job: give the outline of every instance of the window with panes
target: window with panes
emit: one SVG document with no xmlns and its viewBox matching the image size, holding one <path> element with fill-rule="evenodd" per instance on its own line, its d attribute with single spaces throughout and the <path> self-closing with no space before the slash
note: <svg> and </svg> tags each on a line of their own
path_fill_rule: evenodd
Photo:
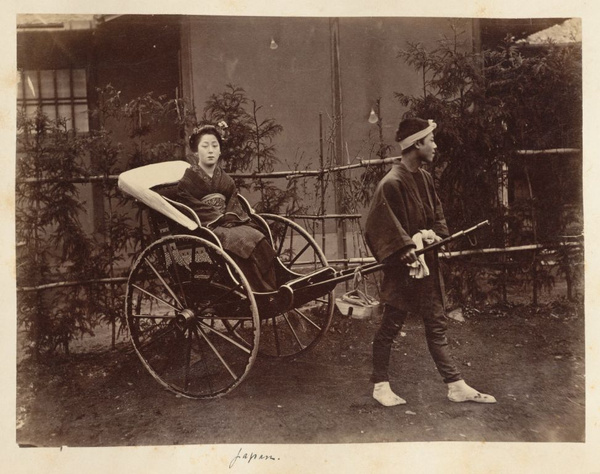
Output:
<svg viewBox="0 0 600 474">
<path fill-rule="evenodd" d="M 86 69 L 55 69 L 53 70 L 24 70 L 19 72 L 19 84 L 17 102 L 19 107 L 29 116 L 33 116 L 39 107 L 52 120 L 59 118 L 66 119 L 67 129 L 74 129 L 79 132 L 89 132 Z"/>
</svg>

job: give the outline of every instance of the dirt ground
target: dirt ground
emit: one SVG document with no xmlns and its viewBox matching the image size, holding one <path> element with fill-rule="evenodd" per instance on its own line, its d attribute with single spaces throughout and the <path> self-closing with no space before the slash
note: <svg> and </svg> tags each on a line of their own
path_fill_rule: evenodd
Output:
<svg viewBox="0 0 600 474">
<path fill-rule="evenodd" d="M 547 442 L 585 442 L 584 315 L 580 305 L 552 303 L 535 309 L 528 306 L 487 306 L 464 312 L 465 322 L 449 320 L 449 338 L 454 356 L 468 383 L 497 397 L 496 405 L 460 404 L 447 401 L 445 388 L 427 352 L 422 324 L 414 318 L 408 320 L 392 352 L 392 386 L 409 404 L 385 409 L 370 397 L 371 342 L 381 315 L 368 320 L 351 319 L 336 312 L 333 325 L 323 341 L 311 352 L 294 361 L 258 359 L 247 379 L 227 396 L 207 401 L 188 400 L 166 391 L 147 373 L 127 343 L 115 350 L 75 354 L 70 359 L 39 366 L 26 359 L 19 363 L 17 377 L 17 419 L 16 442 L 21 446 L 50 446 L 89 447 L 103 446 L 264 443 L 359 443 L 424 441 Z"/>
</svg>

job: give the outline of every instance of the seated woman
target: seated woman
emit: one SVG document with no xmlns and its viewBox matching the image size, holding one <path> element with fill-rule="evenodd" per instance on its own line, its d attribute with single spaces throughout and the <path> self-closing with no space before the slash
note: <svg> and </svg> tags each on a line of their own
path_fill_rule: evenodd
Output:
<svg viewBox="0 0 600 474">
<path fill-rule="evenodd" d="M 202 226 L 209 228 L 219 239 L 223 247 L 231 256 L 247 278 L 253 290 L 259 292 L 276 290 L 276 282 L 274 264 L 275 253 L 267 238 L 252 221 L 241 205 L 237 197 L 237 189 L 232 178 L 224 172 L 218 164 L 223 142 L 220 131 L 212 125 L 206 125 L 195 129 L 189 139 L 189 145 L 192 152 L 188 163 L 181 161 L 175 161 L 150 165 L 125 172 L 119 176 L 119 187 L 151 207 L 191 230 L 197 229 L 198 225 L 170 204 L 151 188 L 159 185 L 177 183 L 177 201 L 191 208 L 197 215 Z"/>
</svg>

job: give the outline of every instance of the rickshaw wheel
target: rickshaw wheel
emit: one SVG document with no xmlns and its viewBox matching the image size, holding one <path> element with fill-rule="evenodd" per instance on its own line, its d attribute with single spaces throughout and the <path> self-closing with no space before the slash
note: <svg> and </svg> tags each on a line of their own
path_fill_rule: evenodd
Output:
<svg viewBox="0 0 600 474">
<path fill-rule="evenodd" d="M 155 379 L 169 390 L 185 397 L 198 399 L 218 397 L 228 393 L 246 377 L 256 358 L 259 344 L 260 324 L 256 302 L 247 280 L 233 260 L 219 246 L 195 236 L 174 235 L 161 238 L 150 245 L 137 257 L 129 276 L 126 291 L 126 320 L 132 343 L 141 361 Z"/>
<path fill-rule="evenodd" d="M 275 357 L 295 357 L 312 349 L 327 332 L 332 321 L 334 306 L 334 296 L 332 291 L 292 309 L 278 313 L 270 317 L 261 316 L 261 344 L 259 350 L 260 356 Z M 298 276 L 309 274 L 328 265 L 325 255 L 311 235 L 301 226 L 291 220 L 281 216 L 269 214 L 260 214 L 259 217 L 269 226 L 273 247 L 281 264 L 286 267 L 289 272 Z"/>
</svg>

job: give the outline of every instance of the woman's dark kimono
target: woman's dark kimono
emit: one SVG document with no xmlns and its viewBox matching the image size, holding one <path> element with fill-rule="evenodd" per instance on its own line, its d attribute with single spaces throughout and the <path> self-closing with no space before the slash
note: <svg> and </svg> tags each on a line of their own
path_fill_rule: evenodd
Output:
<svg viewBox="0 0 600 474">
<path fill-rule="evenodd" d="M 198 166 L 194 165 L 185 171 L 184 175 L 177 185 L 178 200 L 193 209 L 197 214 L 202 224 L 212 230 L 218 237 L 223 247 L 231 256 L 238 265 L 248 280 L 254 291 L 270 291 L 276 289 L 276 283 L 273 263 L 275 257 L 275 253 L 268 240 L 262 232 L 253 224 L 237 198 L 237 189 L 233 180 L 217 165 L 212 178 Z"/>
</svg>

